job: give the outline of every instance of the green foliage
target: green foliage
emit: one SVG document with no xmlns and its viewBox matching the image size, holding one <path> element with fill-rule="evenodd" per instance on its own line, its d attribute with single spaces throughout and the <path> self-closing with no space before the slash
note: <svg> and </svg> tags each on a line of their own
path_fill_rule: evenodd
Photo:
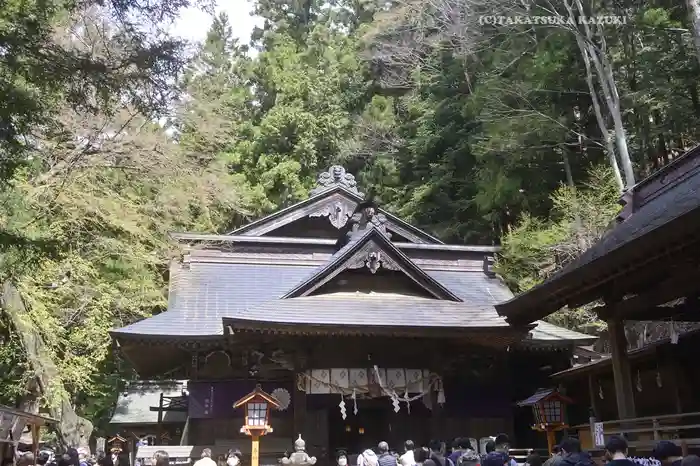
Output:
<svg viewBox="0 0 700 466">
<path fill-rule="evenodd" d="M 522 292 L 538 284 L 577 257 L 599 239 L 611 224 L 619 210 L 619 195 L 612 178 L 611 170 L 606 167 L 597 167 L 590 170 L 589 180 L 576 188 L 563 185 L 551 195 L 552 208 L 547 220 L 541 220 L 525 214 L 514 228 L 504 236 L 497 264 L 498 272 L 514 291 Z"/>
<path fill-rule="evenodd" d="M 3 48 L 3 58 L 0 62 L 0 93 L 3 97 L 3 105 L 0 109 L 0 182 L 6 182 L 16 168 L 26 164 L 38 130 L 51 133 L 62 131 L 60 122 L 54 118 L 57 104 L 66 104 L 77 110 L 97 115 L 111 113 L 125 102 L 147 114 L 166 107 L 169 103 L 168 83 L 183 67 L 182 42 L 163 35 L 155 37 L 151 32 L 176 16 L 181 8 L 190 6 L 189 0 L 160 0 L 147 5 L 131 0 L 65 2 L 57 0 L 11 0 L 0 5 L 0 42 Z M 93 39 L 94 45 L 86 49 L 74 33 L 79 30 Z"/>
<path fill-rule="evenodd" d="M 107 404 L 114 400 L 121 377 L 112 361 L 109 332 L 111 328 L 124 326 L 165 309 L 167 298 L 167 271 L 170 258 L 177 254 L 167 236 L 168 231 L 187 230 L 217 232 L 235 225 L 235 219 L 246 213 L 248 202 L 240 177 L 228 174 L 225 163 L 215 159 L 204 166 L 195 159 L 184 157 L 179 147 L 142 122 L 133 122 L 127 127 L 135 132 L 133 140 L 124 139 L 104 144 L 92 161 L 102 161 L 129 148 L 129 156 L 123 156 L 119 167 L 85 165 L 74 170 L 66 182 L 62 172 L 40 184 L 31 183 L 29 173 L 15 177 L 13 190 L 22 201 L 14 212 L 8 212 L 4 221 L 9 232 L 39 241 L 51 239 L 56 245 L 56 253 L 42 258 L 27 268 L 2 268 L 2 274 L 17 281 L 29 309 L 29 317 L 43 339 L 59 369 L 57 384 L 82 402 L 90 414 L 108 414 Z M 16 396 L 21 389 L 21 382 L 10 371 L 1 385 L 4 397 Z M 160 153 L 153 152 L 149 144 L 159 140 L 162 145 Z M 2 364 L 13 364 L 13 360 L 2 358 Z"/>
<path fill-rule="evenodd" d="M 11 327 L 7 318 L 4 314 L 0 314 L 0 404 L 12 406 L 25 392 L 25 388 L 32 370 L 27 364 L 26 355 L 17 335 Z"/>
<path fill-rule="evenodd" d="M 512 230 L 504 236 L 496 266 L 496 270 L 514 292 L 523 292 L 547 279 L 551 275 L 565 266 L 600 239 L 610 226 L 620 208 L 618 201 L 619 197 L 611 170 L 607 167 L 597 167 L 590 170 L 589 181 L 576 188 L 562 186 L 552 194 L 552 209 L 547 220 L 540 220 L 526 214 Z M 589 332 L 602 325 L 588 307 L 555 313 L 547 319 L 552 323 L 580 331 Z"/>
</svg>

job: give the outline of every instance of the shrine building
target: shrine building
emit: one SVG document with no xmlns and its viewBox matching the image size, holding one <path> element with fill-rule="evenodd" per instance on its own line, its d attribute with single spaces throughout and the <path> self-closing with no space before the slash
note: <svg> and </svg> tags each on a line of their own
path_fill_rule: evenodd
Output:
<svg viewBox="0 0 700 466">
<path fill-rule="evenodd" d="M 324 464 L 341 448 L 356 453 L 385 439 L 397 451 L 407 438 L 424 445 L 432 438 L 448 439 L 467 436 L 478 440 L 504 431 L 514 437 L 516 445 L 541 446 L 545 438 L 530 430 L 532 411 L 516 407 L 514 403 L 551 384 L 549 375 L 569 368 L 577 347 L 591 344 L 596 338 L 539 321 L 524 325 L 511 325 L 493 307 L 513 296 L 493 271 L 494 246 L 448 245 L 364 199 L 353 176 L 337 165 L 321 175 L 309 198 L 224 235 L 172 233 L 185 252 L 170 266 L 168 310 L 110 333 L 122 357 L 142 377 L 121 394 L 111 423 L 135 450 L 137 442 L 150 445 L 168 444 L 183 451 L 172 455 L 197 457 L 201 448 L 209 447 L 219 454 L 234 446 L 245 453 L 250 444 L 239 431 L 245 415 L 232 404 L 259 384 L 282 405 L 269 418 L 274 431 L 261 441 L 262 458 L 291 451 L 293 440 L 302 434 L 308 450 Z"/>
</svg>

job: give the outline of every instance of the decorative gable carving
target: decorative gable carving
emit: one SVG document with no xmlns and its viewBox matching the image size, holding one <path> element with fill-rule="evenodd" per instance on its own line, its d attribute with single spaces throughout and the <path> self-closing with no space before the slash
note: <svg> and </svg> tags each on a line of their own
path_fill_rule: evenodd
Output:
<svg viewBox="0 0 700 466">
<path fill-rule="evenodd" d="M 402 270 L 399 264 L 396 263 L 389 255 L 383 254 L 381 250 L 372 241 L 362 247 L 359 251 L 355 253 L 347 263 L 345 267 L 349 269 L 357 269 L 366 267 L 374 274 L 381 268 L 389 270 L 399 271 Z"/>
<path fill-rule="evenodd" d="M 363 203 L 363 194 L 358 191 L 357 184 L 353 175 L 346 172 L 344 168 L 336 165 L 319 175 L 316 189 L 312 189 L 310 198 L 291 206 L 230 232 L 231 235 L 261 236 L 266 235 L 274 236 L 276 231 L 301 219 L 307 218 L 326 218 L 333 227 L 339 230 L 344 229 L 359 204 Z M 375 207 L 375 217 L 371 222 L 384 231 L 389 230 L 399 237 L 399 241 L 408 241 L 413 243 L 432 244 L 443 244 L 440 240 L 403 221 L 389 213 Z"/>
<path fill-rule="evenodd" d="M 317 182 L 317 187 L 311 191 L 310 195 L 313 196 L 335 186 L 341 186 L 351 192 L 358 194 L 359 196 L 363 196 L 363 193 L 358 192 L 357 183 L 354 176 L 346 171 L 344 167 L 337 165 L 333 165 L 326 172 L 322 172 L 318 177 Z"/>
<path fill-rule="evenodd" d="M 402 272 L 406 277 L 436 299 L 448 300 L 458 302 L 462 301 L 448 289 L 427 274 L 394 245 L 390 241 L 388 237 L 372 224 L 368 223 L 369 229 L 365 229 L 360 236 L 343 248 L 311 276 L 284 295 L 282 299 L 305 296 L 309 295 L 328 283 L 345 270 L 367 268 L 372 274 L 376 274 L 380 269 Z"/>
<path fill-rule="evenodd" d="M 342 229 L 347 223 L 356 208 L 357 203 L 341 195 L 336 194 L 330 197 L 322 203 L 315 206 L 314 210 L 310 211 L 308 215 L 310 217 L 327 217 L 332 225 L 337 229 Z"/>
<path fill-rule="evenodd" d="M 356 212 L 352 216 L 350 221 L 351 225 L 351 229 L 348 234 L 350 240 L 361 237 L 367 229 L 374 228 L 387 238 L 391 238 L 391 233 L 387 231 L 386 224 L 387 221 L 386 216 L 380 213 L 376 205 L 372 201 L 368 202 L 365 202 L 359 205 Z"/>
</svg>

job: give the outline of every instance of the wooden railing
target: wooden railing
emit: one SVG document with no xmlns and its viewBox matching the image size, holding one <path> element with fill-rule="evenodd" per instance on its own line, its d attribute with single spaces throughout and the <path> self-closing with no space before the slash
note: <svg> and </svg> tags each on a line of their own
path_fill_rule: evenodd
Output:
<svg viewBox="0 0 700 466">
<path fill-rule="evenodd" d="M 640 452 L 650 452 L 659 440 L 673 440 L 684 448 L 700 448 L 700 411 L 691 413 L 672 414 L 603 422 L 605 440 L 614 435 L 626 434 L 631 440 L 629 446 Z M 587 450 L 602 450 L 602 447 L 594 446 L 593 429 L 593 424 L 581 424 L 571 428 L 577 431 L 583 448 Z"/>
</svg>

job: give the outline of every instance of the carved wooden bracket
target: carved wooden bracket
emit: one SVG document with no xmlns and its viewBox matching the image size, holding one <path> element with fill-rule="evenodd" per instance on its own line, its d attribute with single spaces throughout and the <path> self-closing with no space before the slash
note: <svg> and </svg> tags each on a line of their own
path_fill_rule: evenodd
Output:
<svg viewBox="0 0 700 466">
<path fill-rule="evenodd" d="M 374 274 L 382 267 L 388 270 L 401 270 L 400 266 L 390 257 L 385 254 L 374 244 L 370 242 L 355 253 L 351 259 L 347 263 L 346 268 L 351 269 L 356 269 L 366 267 Z"/>
</svg>

